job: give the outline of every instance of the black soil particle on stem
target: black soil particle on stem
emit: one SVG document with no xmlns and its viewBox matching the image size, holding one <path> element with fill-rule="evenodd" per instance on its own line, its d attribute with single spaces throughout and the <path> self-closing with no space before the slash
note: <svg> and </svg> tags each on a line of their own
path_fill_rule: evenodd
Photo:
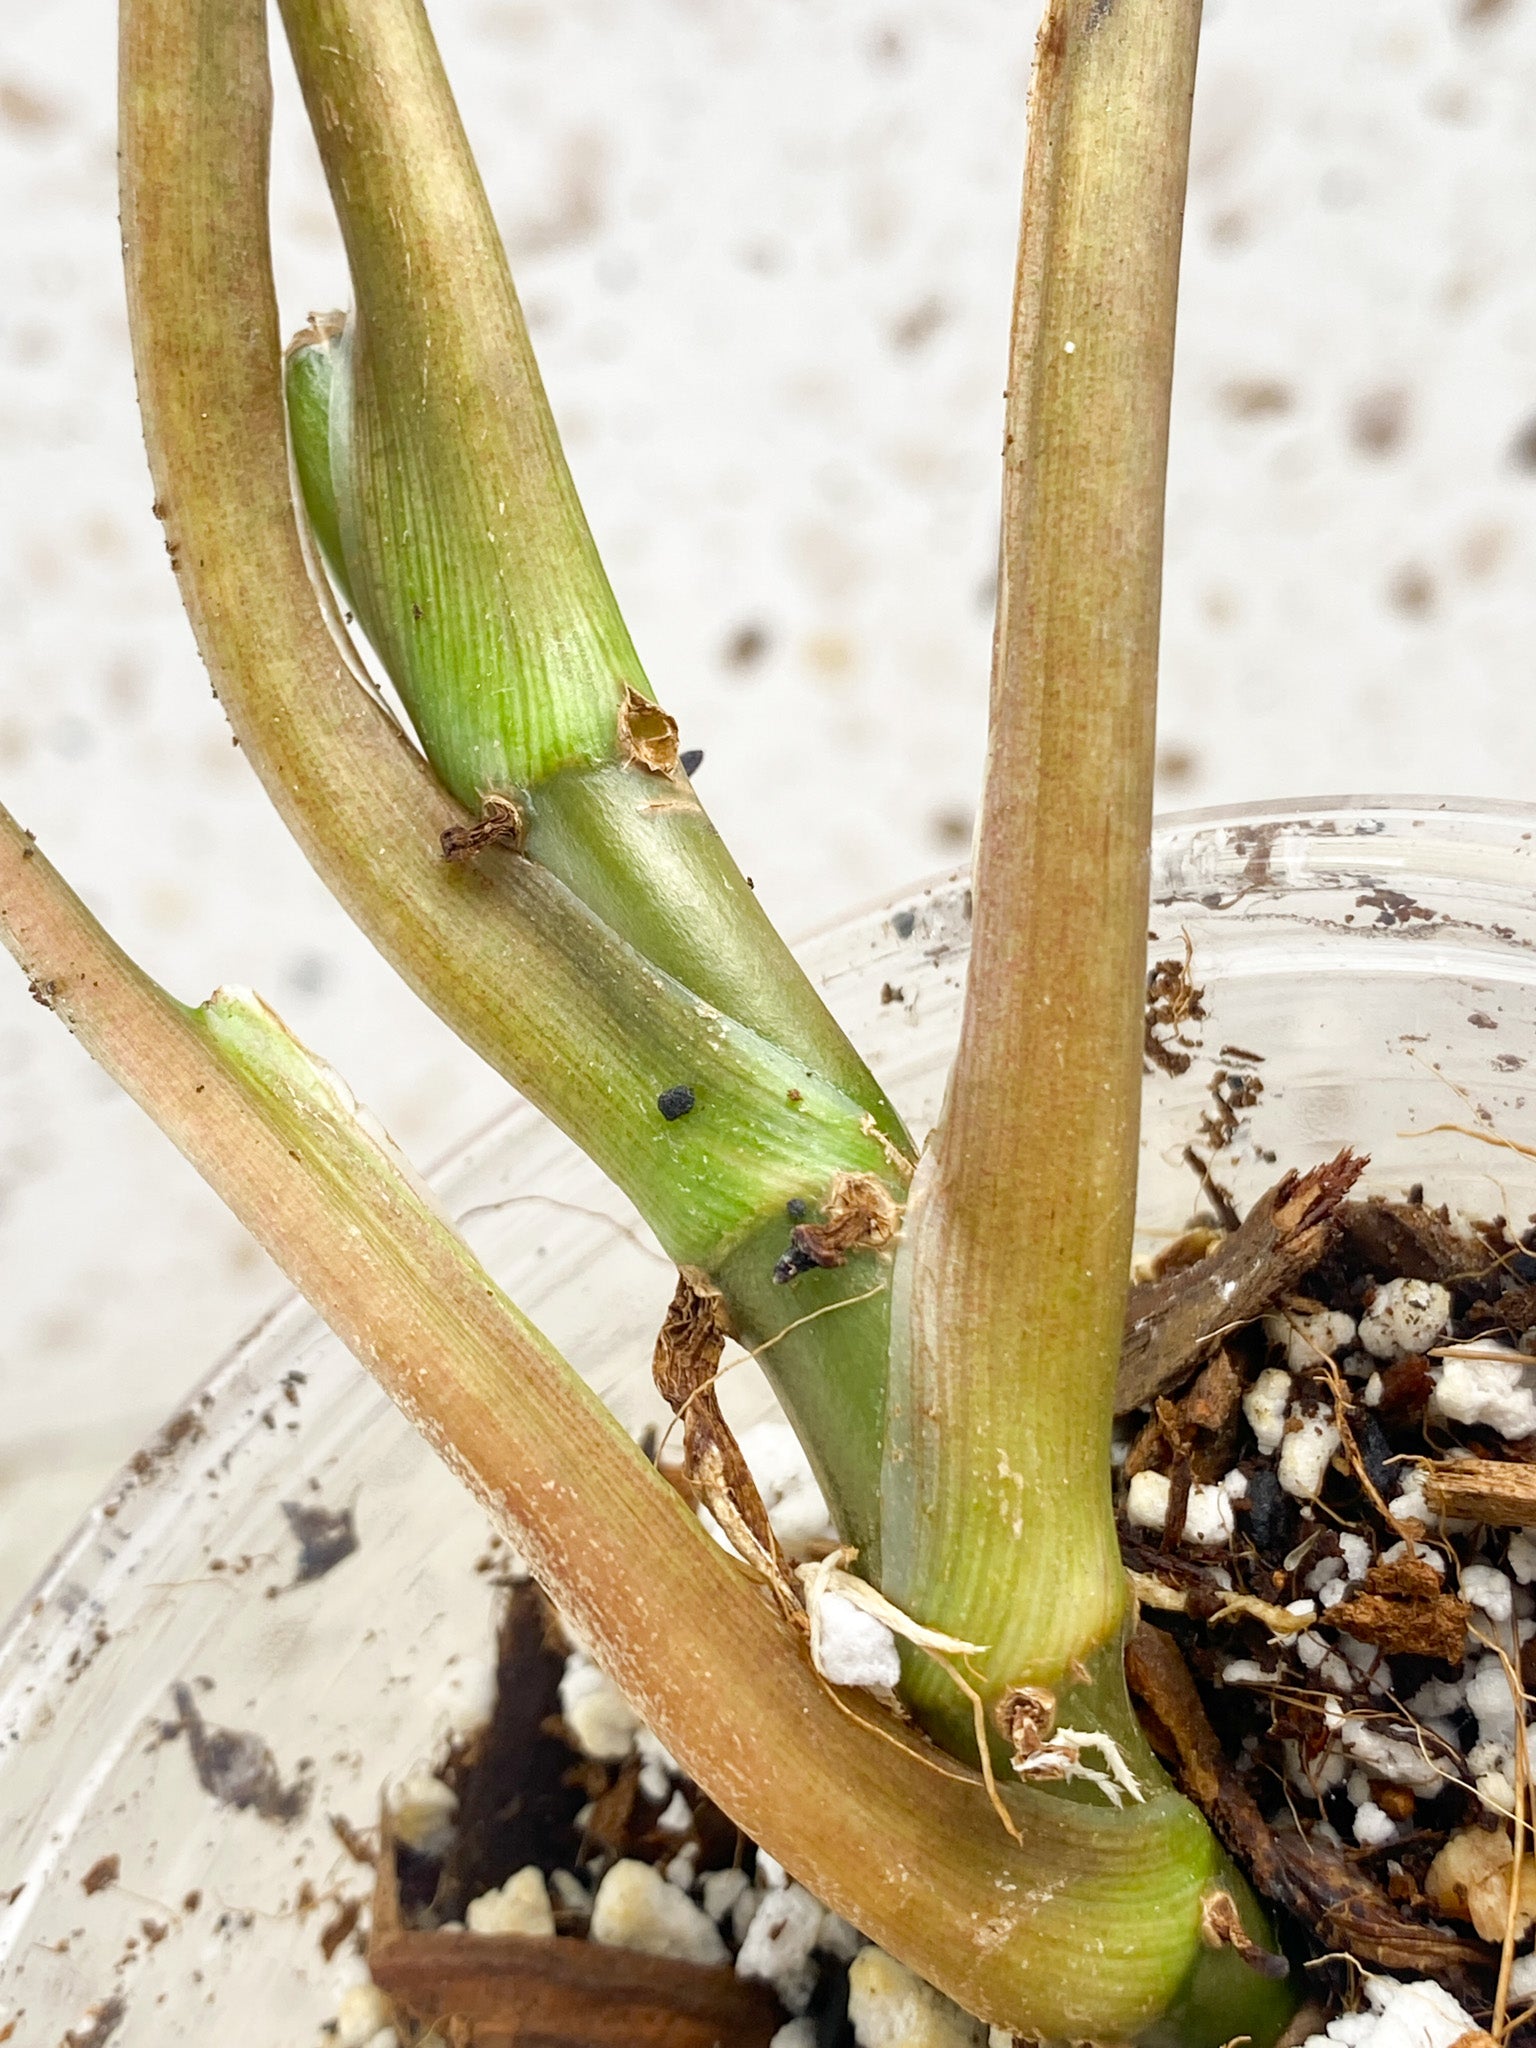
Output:
<svg viewBox="0 0 1536 2048">
<path fill-rule="evenodd" d="M 696 1094 L 692 1088 L 683 1083 L 665 1088 L 657 1097 L 657 1107 L 664 1120 L 674 1122 L 690 1114 L 696 1106 Z"/>
</svg>

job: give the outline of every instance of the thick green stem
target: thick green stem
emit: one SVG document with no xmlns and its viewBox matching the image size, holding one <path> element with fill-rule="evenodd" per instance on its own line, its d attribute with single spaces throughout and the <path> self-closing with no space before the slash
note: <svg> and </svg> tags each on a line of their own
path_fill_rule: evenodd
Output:
<svg viewBox="0 0 1536 2048">
<path fill-rule="evenodd" d="M 209 672 L 243 748 L 309 859 L 388 959 L 461 1036 L 575 1138 L 635 1200 L 677 1260 L 713 1271 L 748 1236 L 789 1240 L 788 1200 L 820 1206 L 835 1169 L 877 1171 L 901 1194 L 882 1149 L 863 1128 L 872 1082 L 849 1094 L 820 1066 L 755 1033 L 655 967 L 541 863 L 492 847 L 467 862 L 443 859 L 441 834 L 469 821 L 356 674 L 315 599 L 295 518 L 288 468 L 279 340 L 268 256 L 265 183 L 269 108 L 264 12 L 258 0 L 125 0 L 122 19 L 123 211 L 131 320 L 147 443 L 170 551 Z M 849 1414 L 866 1415 L 885 1363 L 870 1345 L 848 1358 Z M 766 1323 L 736 1317 L 744 1343 L 762 1345 L 800 1314 L 794 1288 L 771 1293 Z M 840 1444 L 848 1431 L 835 1417 L 840 1358 L 827 1347 L 816 1354 Z M 694 1091 L 694 1111 L 668 1121 L 658 1097 L 677 1087 Z M 861 1527 L 871 1522 L 873 1501 L 833 1495 Z M 823 1022 L 846 1071 L 864 1072 L 829 1019 Z M 796 1336 L 781 1351 L 788 1367 L 808 1341 Z M 818 1006 L 802 976 L 796 1001 Z"/>
<path fill-rule="evenodd" d="M 1179 2036 L 1184 2048 L 1212 2048 L 1243 2031 L 1265 2048 L 1282 2017 L 1259 1979 L 1233 1975 L 1230 1955 L 1204 1949 L 1198 1935 L 1201 1899 L 1223 1869 L 1193 1810 L 1166 1793 L 1123 1818 L 1031 1794 L 1015 1798 L 1024 1844 L 1003 1833 L 977 1779 L 928 1754 L 892 1722 L 882 1729 L 836 1704 L 772 1604 L 721 1553 L 590 1392 L 493 1284 L 393 1152 L 355 1115 L 349 1094 L 253 999 L 218 997 L 200 1013 L 173 1001 L 117 948 L 10 817 L 0 809 L 0 940 L 83 1044 L 160 1124 L 508 1532 L 659 1736 L 733 1819 L 833 1907 L 972 2011 L 1006 2028 L 1050 2038 L 1125 2040 L 1196 1998 L 1199 2013 Z"/>
<path fill-rule="evenodd" d="M 941 1122 L 914 1183 L 898 1277 L 883 1508 L 884 1588 L 923 1619 L 991 1647 L 980 1664 L 989 1699 L 1019 1684 L 1058 1689 L 1065 1722 L 1087 1696 L 1072 1668 L 1115 1664 L 1126 1599 L 1111 1507 L 1108 1451 L 1137 1179 L 1141 1019 L 1166 440 L 1179 248 L 1200 0 L 1053 0 L 1041 31 L 1031 112 L 1007 419 L 1002 560 L 988 767 L 976 866 L 973 946 L 960 1044 Z"/>
<path fill-rule="evenodd" d="M 316 532 L 446 787 L 472 812 L 491 793 L 516 797 L 526 813 L 526 849 L 652 962 L 710 1003 L 786 1049 L 855 1099 L 899 1139 L 894 1113 L 784 945 L 698 803 L 670 742 L 646 764 L 632 758 L 628 706 L 653 695 L 605 575 L 567 468 L 500 241 L 420 0 L 282 0 L 283 16 L 346 243 L 358 309 L 344 332 L 300 347 L 290 368 L 298 468 Z M 316 394 L 323 384 L 328 401 L 322 451 Z"/>
</svg>

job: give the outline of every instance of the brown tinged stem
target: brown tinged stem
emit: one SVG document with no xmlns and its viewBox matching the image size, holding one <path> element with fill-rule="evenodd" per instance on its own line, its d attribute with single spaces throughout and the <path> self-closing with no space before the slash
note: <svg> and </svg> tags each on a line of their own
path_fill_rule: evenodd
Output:
<svg viewBox="0 0 1536 2048">
<path fill-rule="evenodd" d="M 394 681 L 441 782 L 472 810 L 493 792 L 515 796 L 526 818 L 525 849 L 641 954 L 712 1006 L 778 1044 L 859 1102 L 900 1146 L 907 1144 L 894 1111 L 819 999 L 719 838 L 678 764 L 675 725 L 651 710 L 652 746 L 636 745 L 633 719 L 652 694 L 581 511 L 496 227 L 421 0 L 280 0 L 284 24 L 346 244 L 357 308 L 341 339 L 324 349 L 330 505 L 311 487 L 306 500 L 339 551 L 355 611 Z M 293 425 L 301 470 L 313 481 L 323 465 L 304 451 L 311 408 L 299 408 Z"/>
<path fill-rule="evenodd" d="M 1032 99 L 1006 421 L 1001 572 L 986 779 L 976 860 L 973 946 L 960 1041 L 942 1119 L 914 1183 L 901 1284 L 911 1317 L 903 1356 L 900 1298 L 883 1513 L 885 1590 L 928 1622 L 992 1645 L 987 1684 L 1056 1684 L 1076 1662 L 1114 1651 L 1126 1602 L 1109 1499 L 1108 1442 L 1134 1216 L 1165 462 L 1178 264 L 1200 0 L 1052 0 L 1041 31 Z"/>
<path fill-rule="evenodd" d="M 640 954 L 541 863 L 492 845 L 463 861 L 443 858 L 443 834 L 473 826 L 362 681 L 320 609 L 305 560 L 290 487 L 278 324 L 269 261 L 266 189 L 270 99 L 263 0 L 123 0 L 121 21 L 122 207 L 130 316 L 145 434 L 169 550 L 208 671 L 241 745 L 295 838 L 336 897 L 413 988 L 472 1047 L 559 1124 L 632 1196 L 675 1259 L 712 1270 L 760 1238 L 765 1273 L 788 1245 L 787 1199 L 819 1205 L 838 1169 L 890 1173 L 881 1134 L 864 1130 L 870 1097 L 850 1098 L 791 1052 L 714 1010 Z M 869 1430 L 823 1429 L 822 1463 L 833 1494 L 854 1497 L 867 1524 L 878 1466 Z M 808 1403 L 838 1409 L 841 1381 L 819 1324 L 771 1352 L 780 1383 L 803 1382 Z M 844 1415 L 878 1413 L 885 1365 L 883 1317 L 871 1313 Z M 762 1345 L 805 1311 L 789 1289 L 775 1290 L 767 1322 L 738 1318 L 744 1342 Z M 866 1074 L 784 949 L 803 1014 L 816 1011 L 848 1074 Z M 697 1105 L 677 1121 L 659 1111 L 661 1097 L 681 1085 Z"/>
<path fill-rule="evenodd" d="M 837 1702 L 754 1580 L 726 1559 L 592 1393 L 496 1287 L 410 1176 L 349 1111 L 345 1094 L 258 1003 L 225 997 L 193 1012 L 156 987 L 109 938 L 12 819 L 0 810 L 0 934 L 42 999 L 175 1142 L 509 1534 L 648 1723 L 730 1816 L 831 1906 L 982 2018 L 1047 2038 L 1127 2039 L 1179 2000 L 1202 2015 L 1183 2037 L 1195 2048 L 1245 2032 L 1267 2041 L 1277 2020 L 1262 1983 L 1199 1945 L 1201 1898 L 1224 1878 L 1203 1826 L 1187 1803 L 1166 1793 L 1119 1816 L 1028 1793 L 1013 1795 L 1024 1844 L 1003 1833 L 976 1777 L 933 1755 L 871 1708 Z"/>
</svg>

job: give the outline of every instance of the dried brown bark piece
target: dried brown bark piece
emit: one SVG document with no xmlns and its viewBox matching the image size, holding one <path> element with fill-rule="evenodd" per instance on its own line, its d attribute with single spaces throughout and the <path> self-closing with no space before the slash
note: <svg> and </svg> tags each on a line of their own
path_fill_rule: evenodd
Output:
<svg viewBox="0 0 1536 2048">
<path fill-rule="evenodd" d="M 1183 1383 L 1222 1336 L 1263 1314 L 1331 1249 L 1337 1230 L 1336 1214 L 1367 1161 L 1345 1150 L 1334 1159 L 1303 1174 L 1289 1173 L 1262 1197 L 1242 1222 L 1195 1265 L 1131 1288 L 1115 1400 L 1117 1414 L 1149 1405 L 1156 1395 Z"/>
<path fill-rule="evenodd" d="M 1127 1645 L 1127 1673 L 1157 1751 L 1172 1765 L 1182 1790 L 1205 1812 L 1219 1838 L 1247 1870 L 1258 1890 L 1305 1922 L 1326 1951 L 1344 1951 L 1367 1963 L 1433 1976 L 1459 1996 L 1484 1997 L 1495 1958 L 1486 1948 L 1405 1914 L 1369 1876 L 1317 1835 L 1278 1834 L 1268 1824 L 1220 1746 L 1178 1645 L 1166 1631 L 1142 1621 Z"/>
<path fill-rule="evenodd" d="M 1381 1373 L 1382 1392 L 1375 1411 L 1379 1421 L 1388 1427 L 1405 1427 L 1421 1423 L 1435 1387 L 1427 1360 L 1417 1355 L 1409 1355 L 1387 1366 Z"/>
<path fill-rule="evenodd" d="M 1493 1260 L 1485 1244 L 1452 1222 L 1445 1207 L 1431 1209 L 1421 1202 L 1372 1201 L 1342 1203 L 1337 1218 L 1342 1248 L 1355 1263 L 1383 1277 L 1405 1277 L 1447 1284 L 1486 1272 Z"/>
<path fill-rule="evenodd" d="M 1201 1372 L 1179 1406 L 1182 1419 L 1188 1426 L 1213 1434 L 1225 1432 L 1236 1416 L 1244 1389 L 1244 1383 L 1226 1349 L 1222 1348 Z"/>
<path fill-rule="evenodd" d="M 1467 1602 L 1444 1591 L 1438 1574 L 1423 1559 L 1407 1555 L 1369 1569 L 1360 1592 L 1347 1597 L 1326 1612 L 1326 1623 L 1390 1654 L 1417 1654 L 1460 1664 L 1471 1613 Z"/>
<path fill-rule="evenodd" d="M 1425 1500 L 1436 1514 L 1451 1518 L 1463 1518 L 1490 1526 L 1522 1528 L 1536 1526 L 1536 1464 L 1472 1458 L 1452 1463 L 1427 1463 L 1419 1469 Z"/>
<path fill-rule="evenodd" d="M 426 2022 L 458 2019 L 462 2038 L 474 2048 L 719 2048 L 766 2048 L 784 2016 L 767 1985 L 738 1978 L 729 1966 L 711 1967 L 654 1957 L 569 1937 L 551 1938 L 412 1930 L 401 1923 L 393 1844 L 386 1837 L 375 1893 L 369 1965 L 374 1981 L 414 2018 Z"/>
</svg>

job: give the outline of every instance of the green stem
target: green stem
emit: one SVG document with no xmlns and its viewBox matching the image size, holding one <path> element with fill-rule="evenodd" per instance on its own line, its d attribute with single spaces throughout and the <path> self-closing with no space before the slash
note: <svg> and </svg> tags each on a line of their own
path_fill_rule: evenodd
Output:
<svg viewBox="0 0 1536 2048">
<path fill-rule="evenodd" d="M 636 1202 L 677 1261 L 713 1270 L 753 1232 L 788 1240 L 787 1200 L 821 1204 L 835 1169 L 877 1171 L 900 1193 L 882 1149 L 863 1129 L 872 1083 L 851 1095 L 819 1068 L 723 1013 L 646 960 L 543 865 L 492 847 L 468 862 L 443 859 L 441 834 L 468 820 L 362 682 L 318 608 L 292 506 L 265 208 L 269 97 L 263 9 L 253 0 L 125 0 L 123 12 L 123 213 L 131 322 L 146 436 L 169 547 L 208 670 L 243 748 L 300 844 L 339 900 L 410 983 L 467 1042 L 579 1142 Z M 767 1324 L 736 1318 L 744 1343 L 760 1345 L 795 1317 L 794 1289 L 776 1290 Z M 677 1086 L 694 1090 L 695 1111 L 668 1122 L 657 1099 Z M 868 1349 L 847 1367 L 851 1383 L 884 1368 Z M 851 1409 L 868 1413 L 869 1387 L 852 1384 Z M 865 1525 L 873 1510 L 867 1494 L 848 1511 Z"/>
<path fill-rule="evenodd" d="M 490 793 L 514 796 L 527 812 L 527 848 L 644 956 L 711 1004 L 791 1052 L 873 1113 L 899 1143 L 897 1118 L 760 907 L 677 765 L 635 766 L 624 739 L 626 692 L 654 697 L 599 559 L 561 449 L 503 250 L 420 0 L 282 0 L 282 13 L 346 243 L 358 309 L 343 334 L 299 349 L 288 371 L 299 473 L 315 530 L 446 788 L 473 812 Z"/>
<path fill-rule="evenodd" d="M 498 1520 L 661 1739 L 734 1820 L 831 1906 L 979 2016 L 1045 2038 L 1128 2040 L 1203 1985 L 1212 1998 L 1181 2037 L 1185 2048 L 1210 2048 L 1243 2031 L 1265 2048 L 1281 2018 L 1199 1943 L 1200 1900 L 1223 1869 L 1190 1807 L 1165 1793 L 1121 1817 L 1030 1794 L 1016 1799 L 1024 1845 L 1002 1832 L 976 1778 L 935 1760 L 892 1723 L 882 1729 L 835 1703 L 776 1610 L 710 1540 L 593 1395 L 492 1282 L 391 1149 L 357 1115 L 344 1087 L 289 1037 L 259 1001 L 224 996 L 195 1012 L 172 1000 L 120 951 L 4 810 L 0 810 L 0 940 L 84 1046 L 163 1128 Z"/>
<path fill-rule="evenodd" d="M 1073 1665 L 1115 1667 L 1126 1598 L 1111 1505 L 1109 1443 L 1136 1189 L 1147 878 L 1168 399 L 1199 0 L 1052 0 L 1041 31 L 1031 111 L 1005 445 L 1003 542 L 989 757 L 976 865 L 973 945 L 960 1043 L 941 1122 L 914 1182 L 898 1276 L 883 1506 L 884 1590 L 922 1619 L 990 1648 L 978 1662 L 989 1701 L 1016 1685 L 1057 1689 L 1064 1721 L 1087 1700 Z"/>
</svg>

